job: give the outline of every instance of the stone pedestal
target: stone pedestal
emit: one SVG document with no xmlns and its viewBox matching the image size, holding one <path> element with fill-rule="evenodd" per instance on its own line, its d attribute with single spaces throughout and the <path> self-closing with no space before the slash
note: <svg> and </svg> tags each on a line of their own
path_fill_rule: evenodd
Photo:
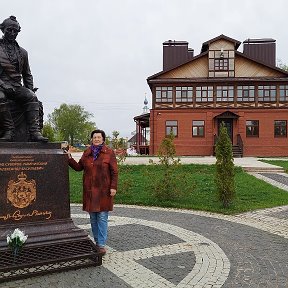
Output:
<svg viewBox="0 0 288 288">
<path fill-rule="evenodd" d="M 63 154 L 60 143 L 39 143 L 19 142 L 17 143 L 0 143 L 0 282 L 7 280 L 56 271 L 92 265 L 101 265 L 102 259 L 95 246 L 85 231 L 75 226 L 70 216 L 69 183 L 67 156 Z M 29 238 L 15 260 L 5 238 L 16 228 L 22 229 Z"/>
</svg>

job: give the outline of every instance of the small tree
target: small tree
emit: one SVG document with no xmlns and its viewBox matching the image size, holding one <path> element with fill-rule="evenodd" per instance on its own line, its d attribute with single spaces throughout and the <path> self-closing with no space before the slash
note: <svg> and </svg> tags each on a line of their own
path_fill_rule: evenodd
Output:
<svg viewBox="0 0 288 288">
<path fill-rule="evenodd" d="M 124 165 L 124 163 L 126 159 L 126 152 L 127 144 L 124 138 L 118 136 L 120 135 L 119 131 L 112 131 L 112 137 L 108 136 L 106 138 L 106 145 L 109 145 L 114 150 L 119 168 L 119 184 L 118 193 L 127 194 L 129 194 L 133 186 L 133 179 L 131 175 L 126 172 L 131 170 L 130 169 L 129 165 Z M 124 170 L 128 176 L 123 179 L 121 174 Z"/>
<path fill-rule="evenodd" d="M 185 175 L 180 175 L 175 173 L 175 170 L 179 167 L 180 163 L 180 159 L 175 159 L 176 151 L 175 146 L 173 142 L 175 136 L 171 133 L 170 135 L 165 137 L 162 141 L 159 148 L 158 153 L 159 160 L 160 164 L 159 170 L 160 174 L 154 175 L 149 175 L 149 178 L 152 184 L 153 196 L 160 200 L 171 200 L 179 198 L 184 192 L 185 188 L 185 182 L 186 180 Z"/>
<path fill-rule="evenodd" d="M 119 138 L 117 137 L 121 134 L 117 131 L 113 131 L 112 134 L 112 140 L 109 136 L 106 142 L 110 142 L 110 144 L 114 150 L 115 152 L 118 164 L 122 164 L 125 162 L 126 158 L 126 147 L 127 149 L 126 143 L 124 138 Z"/>
<path fill-rule="evenodd" d="M 159 160 L 161 164 L 166 166 L 167 167 L 171 165 L 175 165 L 179 164 L 180 161 L 179 158 L 175 160 L 176 150 L 175 146 L 173 142 L 175 137 L 174 136 L 172 132 L 171 132 L 169 136 L 165 137 L 162 141 L 159 148 L 158 153 Z"/>
<path fill-rule="evenodd" d="M 235 190 L 234 175 L 235 177 L 234 166 L 232 148 L 232 144 L 228 134 L 225 126 L 223 121 L 220 126 L 220 133 L 216 145 L 216 173 L 215 180 L 217 188 L 219 199 L 222 203 L 224 208 L 228 208 L 230 204 L 231 204 L 235 197 Z"/>
</svg>

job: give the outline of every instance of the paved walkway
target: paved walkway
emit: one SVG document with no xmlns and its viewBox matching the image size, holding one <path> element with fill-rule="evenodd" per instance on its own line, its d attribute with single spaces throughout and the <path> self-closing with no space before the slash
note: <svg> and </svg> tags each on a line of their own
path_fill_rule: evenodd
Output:
<svg viewBox="0 0 288 288">
<path fill-rule="evenodd" d="M 254 157 L 245 157 L 241 158 L 234 158 L 234 165 L 241 167 L 245 170 L 251 172 L 271 171 L 274 172 L 284 172 L 283 168 L 270 164 L 262 162 L 261 163 L 260 158 Z M 208 165 L 216 163 L 216 157 L 212 156 L 196 157 L 184 157 L 179 157 L 182 164 L 208 164 Z M 126 158 L 124 164 L 131 165 L 137 165 L 141 164 L 144 165 L 149 164 L 152 159 L 154 163 L 159 163 L 159 158 L 150 156 L 130 156 Z M 72 154 L 73 158 L 78 161 L 82 155 L 82 152 L 76 152 Z M 288 160 L 288 158 L 281 158 L 281 160 Z M 273 158 L 274 159 L 280 159 L 278 158 Z M 271 160 L 272 158 L 267 158 Z M 261 158 L 261 159 L 265 159 L 265 158 Z"/>
<path fill-rule="evenodd" d="M 146 207 L 115 205 L 114 211 L 110 214 L 109 227 L 108 253 L 103 257 L 103 266 L 93 267 L 10 282 L 0 284 L 0 287 L 11 288 L 21 287 L 30 288 L 42 288 L 55 287 L 59 288 L 94 287 L 112 288 L 131 287 L 144 288 L 155 287 L 159 288 L 190 287 L 213 287 L 238 288 L 247 287 L 252 288 L 259 287 L 288 287 L 288 206 L 279 207 L 231 216 L 195 211 Z M 288 175 L 283 173 L 254 173 L 254 175 L 272 184 L 277 185 L 288 192 Z M 90 232 L 89 220 L 87 214 L 82 211 L 81 206 L 72 204 L 71 209 L 72 217 L 76 225 Z M 249 159 L 241 158 L 246 163 L 257 164 Z"/>
<path fill-rule="evenodd" d="M 245 157 L 241 158 L 235 158 L 234 160 L 234 164 L 241 167 L 246 168 L 254 168 L 252 167 L 258 168 L 275 169 L 275 168 L 279 169 L 279 167 L 274 165 L 262 162 L 261 163 L 260 158 L 254 157 Z M 202 157 L 179 157 L 181 161 L 182 164 L 215 164 L 216 162 L 216 157 L 212 156 L 206 156 Z M 128 156 L 130 157 L 126 157 L 125 164 L 135 164 L 133 165 L 142 164 L 149 164 L 149 161 L 152 160 L 156 163 L 158 162 L 158 157 L 146 156 Z M 82 154 L 82 152 L 74 152 L 76 153 L 72 153 L 72 155 L 75 160 L 79 160 Z M 282 158 L 282 160 L 287 160 L 288 162 L 288 158 Z M 261 158 L 261 159 L 265 159 L 266 158 Z M 274 158 L 272 159 L 276 159 L 278 158 Z M 271 159 L 273 158 L 268 158 Z"/>
</svg>

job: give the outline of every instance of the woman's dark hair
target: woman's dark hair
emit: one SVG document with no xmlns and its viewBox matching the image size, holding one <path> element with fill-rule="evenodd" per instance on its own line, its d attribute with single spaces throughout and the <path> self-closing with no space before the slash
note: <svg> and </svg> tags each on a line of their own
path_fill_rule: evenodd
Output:
<svg viewBox="0 0 288 288">
<path fill-rule="evenodd" d="M 91 137 L 90 138 L 92 139 L 94 134 L 97 133 L 101 133 L 102 137 L 103 137 L 103 141 L 105 141 L 106 136 L 104 131 L 99 129 L 95 129 L 97 130 L 93 130 L 91 133 Z"/>
</svg>

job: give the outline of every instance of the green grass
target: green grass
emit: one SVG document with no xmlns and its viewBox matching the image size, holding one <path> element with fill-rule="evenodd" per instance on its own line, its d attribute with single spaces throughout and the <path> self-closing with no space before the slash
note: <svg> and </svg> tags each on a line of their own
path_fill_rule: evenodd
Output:
<svg viewBox="0 0 288 288">
<path fill-rule="evenodd" d="M 283 167 L 287 174 L 288 172 L 288 160 L 284 161 L 286 160 L 260 160 L 263 162 L 274 165 L 278 166 Z"/>
<path fill-rule="evenodd" d="M 214 212 L 226 214 L 234 214 L 258 209 L 267 208 L 284 205 L 288 205 L 288 192 L 282 190 L 252 176 L 246 173 L 240 168 L 235 168 L 236 199 L 229 209 L 224 209 L 221 204 L 217 199 L 217 194 L 214 182 L 215 165 L 200 165 L 192 164 L 190 165 L 180 165 L 176 172 L 183 182 L 179 184 L 184 193 L 179 199 L 161 201 L 152 196 L 151 182 L 161 175 L 161 168 L 157 165 L 131 165 L 120 166 L 119 173 L 119 182 L 118 191 L 115 199 L 115 203 L 122 204 L 129 204 L 150 206 L 167 207 L 190 209 Z M 70 186 L 71 202 L 78 203 L 82 203 L 82 172 L 76 172 L 70 169 Z"/>
</svg>

